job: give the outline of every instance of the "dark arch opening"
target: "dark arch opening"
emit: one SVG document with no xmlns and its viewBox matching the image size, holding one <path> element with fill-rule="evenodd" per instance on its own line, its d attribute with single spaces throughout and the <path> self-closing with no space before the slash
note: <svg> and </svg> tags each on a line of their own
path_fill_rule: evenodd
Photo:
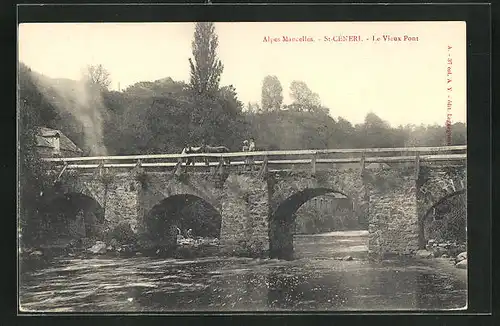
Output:
<svg viewBox="0 0 500 326">
<path fill-rule="evenodd" d="M 465 195 L 467 190 L 463 189 L 449 194 L 445 196 L 440 199 L 428 209 L 424 216 L 425 216 L 424 219 L 426 219 L 434 213 L 434 210 L 439 207 L 442 203 L 446 201 L 452 197 L 464 194 Z"/>
<path fill-rule="evenodd" d="M 188 194 L 180 194 L 167 197 L 154 206 L 147 214 L 145 218 L 146 225 L 150 239 L 159 245 L 165 245 L 170 246 L 176 244 L 178 232 L 180 231 L 183 236 L 187 236 L 187 230 L 192 229 L 191 237 L 216 238 L 220 237 L 222 217 L 215 207 L 203 199 L 197 196 Z"/>
<path fill-rule="evenodd" d="M 65 245 L 74 240 L 86 238 L 97 238 L 101 236 L 101 229 L 104 222 L 104 210 L 94 198 L 80 193 L 73 192 L 69 192 L 48 200 L 44 202 L 41 208 L 41 223 L 38 236 L 39 242 L 46 244 L 59 245 Z"/>
<path fill-rule="evenodd" d="M 274 213 L 270 214 L 269 232 L 270 246 L 270 258 L 292 259 L 294 254 L 294 248 L 293 239 L 296 232 L 296 213 L 300 207 L 310 200 L 316 197 L 328 194 L 337 194 L 350 201 L 351 212 L 353 213 L 354 211 L 352 200 L 348 195 L 340 191 L 328 188 L 308 188 L 292 195 L 282 202 L 277 208 Z M 335 219 L 334 213 L 332 214 L 331 219 Z"/>
<path fill-rule="evenodd" d="M 467 209 L 466 211 L 466 190 L 464 189 L 449 194 L 441 198 L 426 211 L 421 222 L 421 233 L 423 237 L 423 243 L 426 244 L 428 240 L 432 239 L 438 241 L 442 240 L 449 241 L 455 241 L 461 243 L 465 243 L 466 239 Z"/>
</svg>

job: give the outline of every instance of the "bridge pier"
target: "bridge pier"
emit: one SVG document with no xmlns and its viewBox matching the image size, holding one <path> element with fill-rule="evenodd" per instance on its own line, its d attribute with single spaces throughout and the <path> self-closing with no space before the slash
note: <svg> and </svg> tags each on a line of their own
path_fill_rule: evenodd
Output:
<svg viewBox="0 0 500 326">
<path fill-rule="evenodd" d="M 121 175 L 115 177 L 112 182 L 105 186 L 105 190 L 106 194 L 105 199 L 105 219 L 108 223 L 111 230 L 120 226 L 128 225 L 133 232 L 138 233 L 142 223 L 142 212 L 140 203 L 141 189 L 141 183 L 128 175 Z"/>
<path fill-rule="evenodd" d="M 416 252 L 419 246 L 419 230 L 417 210 L 417 187 L 413 168 L 407 168 L 398 170 L 393 169 L 389 170 L 378 170 L 368 174 L 364 178 L 369 191 L 369 256 L 373 258 L 383 258 L 387 256 L 398 255 L 410 255 Z"/>
<path fill-rule="evenodd" d="M 243 255 L 258 256 L 265 255 L 269 249 L 268 194 L 267 182 L 258 176 L 256 172 L 254 173 L 240 174 L 230 174 L 224 185 L 222 203 L 222 212 L 221 235 L 220 240 L 222 251 L 226 253 L 234 253 Z"/>
</svg>

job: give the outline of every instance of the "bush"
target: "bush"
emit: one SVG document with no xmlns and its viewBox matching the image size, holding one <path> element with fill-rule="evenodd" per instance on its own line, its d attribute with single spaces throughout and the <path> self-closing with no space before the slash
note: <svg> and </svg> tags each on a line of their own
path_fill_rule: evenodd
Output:
<svg viewBox="0 0 500 326">
<path fill-rule="evenodd" d="M 109 242 L 113 239 L 115 239 L 120 245 L 127 244 L 135 244 L 137 241 L 137 237 L 135 233 L 133 231 L 128 223 L 119 223 L 114 229 L 109 232 L 106 238 L 107 238 L 107 242 Z"/>
</svg>

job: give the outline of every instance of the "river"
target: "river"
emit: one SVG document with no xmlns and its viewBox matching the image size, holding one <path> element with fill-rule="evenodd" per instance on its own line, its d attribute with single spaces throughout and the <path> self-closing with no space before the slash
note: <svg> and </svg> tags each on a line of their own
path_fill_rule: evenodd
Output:
<svg viewBox="0 0 500 326">
<path fill-rule="evenodd" d="M 400 260 L 376 262 L 367 260 L 367 231 L 346 231 L 312 235 L 295 236 L 294 243 L 297 259 L 290 261 L 242 258 L 163 259 L 147 257 L 120 258 L 100 257 L 81 259 L 66 257 L 53 258 L 48 265 L 24 271 L 20 275 L 20 305 L 22 311 L 67 312 L 137 312 L 202 311 L 261 311 L 314 310 L 319 311 L 457 309 L 466 307 L 466 271 L 457 269 L 448 261 L 435 262 L 440 259 L 404 261 Z M 354 260 L 338 260 L 345 255 L 353 256 Z"/>
</svg>

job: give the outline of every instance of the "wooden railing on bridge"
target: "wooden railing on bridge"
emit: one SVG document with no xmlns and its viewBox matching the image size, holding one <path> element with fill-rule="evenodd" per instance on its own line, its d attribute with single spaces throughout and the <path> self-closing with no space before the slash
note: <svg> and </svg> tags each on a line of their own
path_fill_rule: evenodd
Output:
<svg viewBox="0 0 500 326">
<path fill-rule="evenodd" d="M 359 163 L 363 165 L 367 163 L 395 163 L 414 162 L 418 163 L 423 162 L 466 161 L 466 155 L 467 145 L 461 146 L 425 147 L 381 148 L 346 149 L 289 150 L 218 153 L 172 154 L 131 155 L 86 157 L 48 158 L 42 160 L 59 165 L 64 165 L 64 169 L 124 168 L 133 168 L 139 165 L 144 168 L 185 166 L 184 160 L 188 158 L 210 158 L 218 160 L 208 163 L 208 166 L 218 166 L 222 164 L 234 166 L 239 166 L 249 164 L 244 158 L 251 158 L 251 165 L 302 165 L 309 164 L 315 172 L 317 164 Z M 196 162 L 194 167 L 207 166 L 206 162 Z M 224 163 L 224 159 L 232 159 L 240 158 L 236 161 L 232 160 L 228 163 Z"/>
</svg>

